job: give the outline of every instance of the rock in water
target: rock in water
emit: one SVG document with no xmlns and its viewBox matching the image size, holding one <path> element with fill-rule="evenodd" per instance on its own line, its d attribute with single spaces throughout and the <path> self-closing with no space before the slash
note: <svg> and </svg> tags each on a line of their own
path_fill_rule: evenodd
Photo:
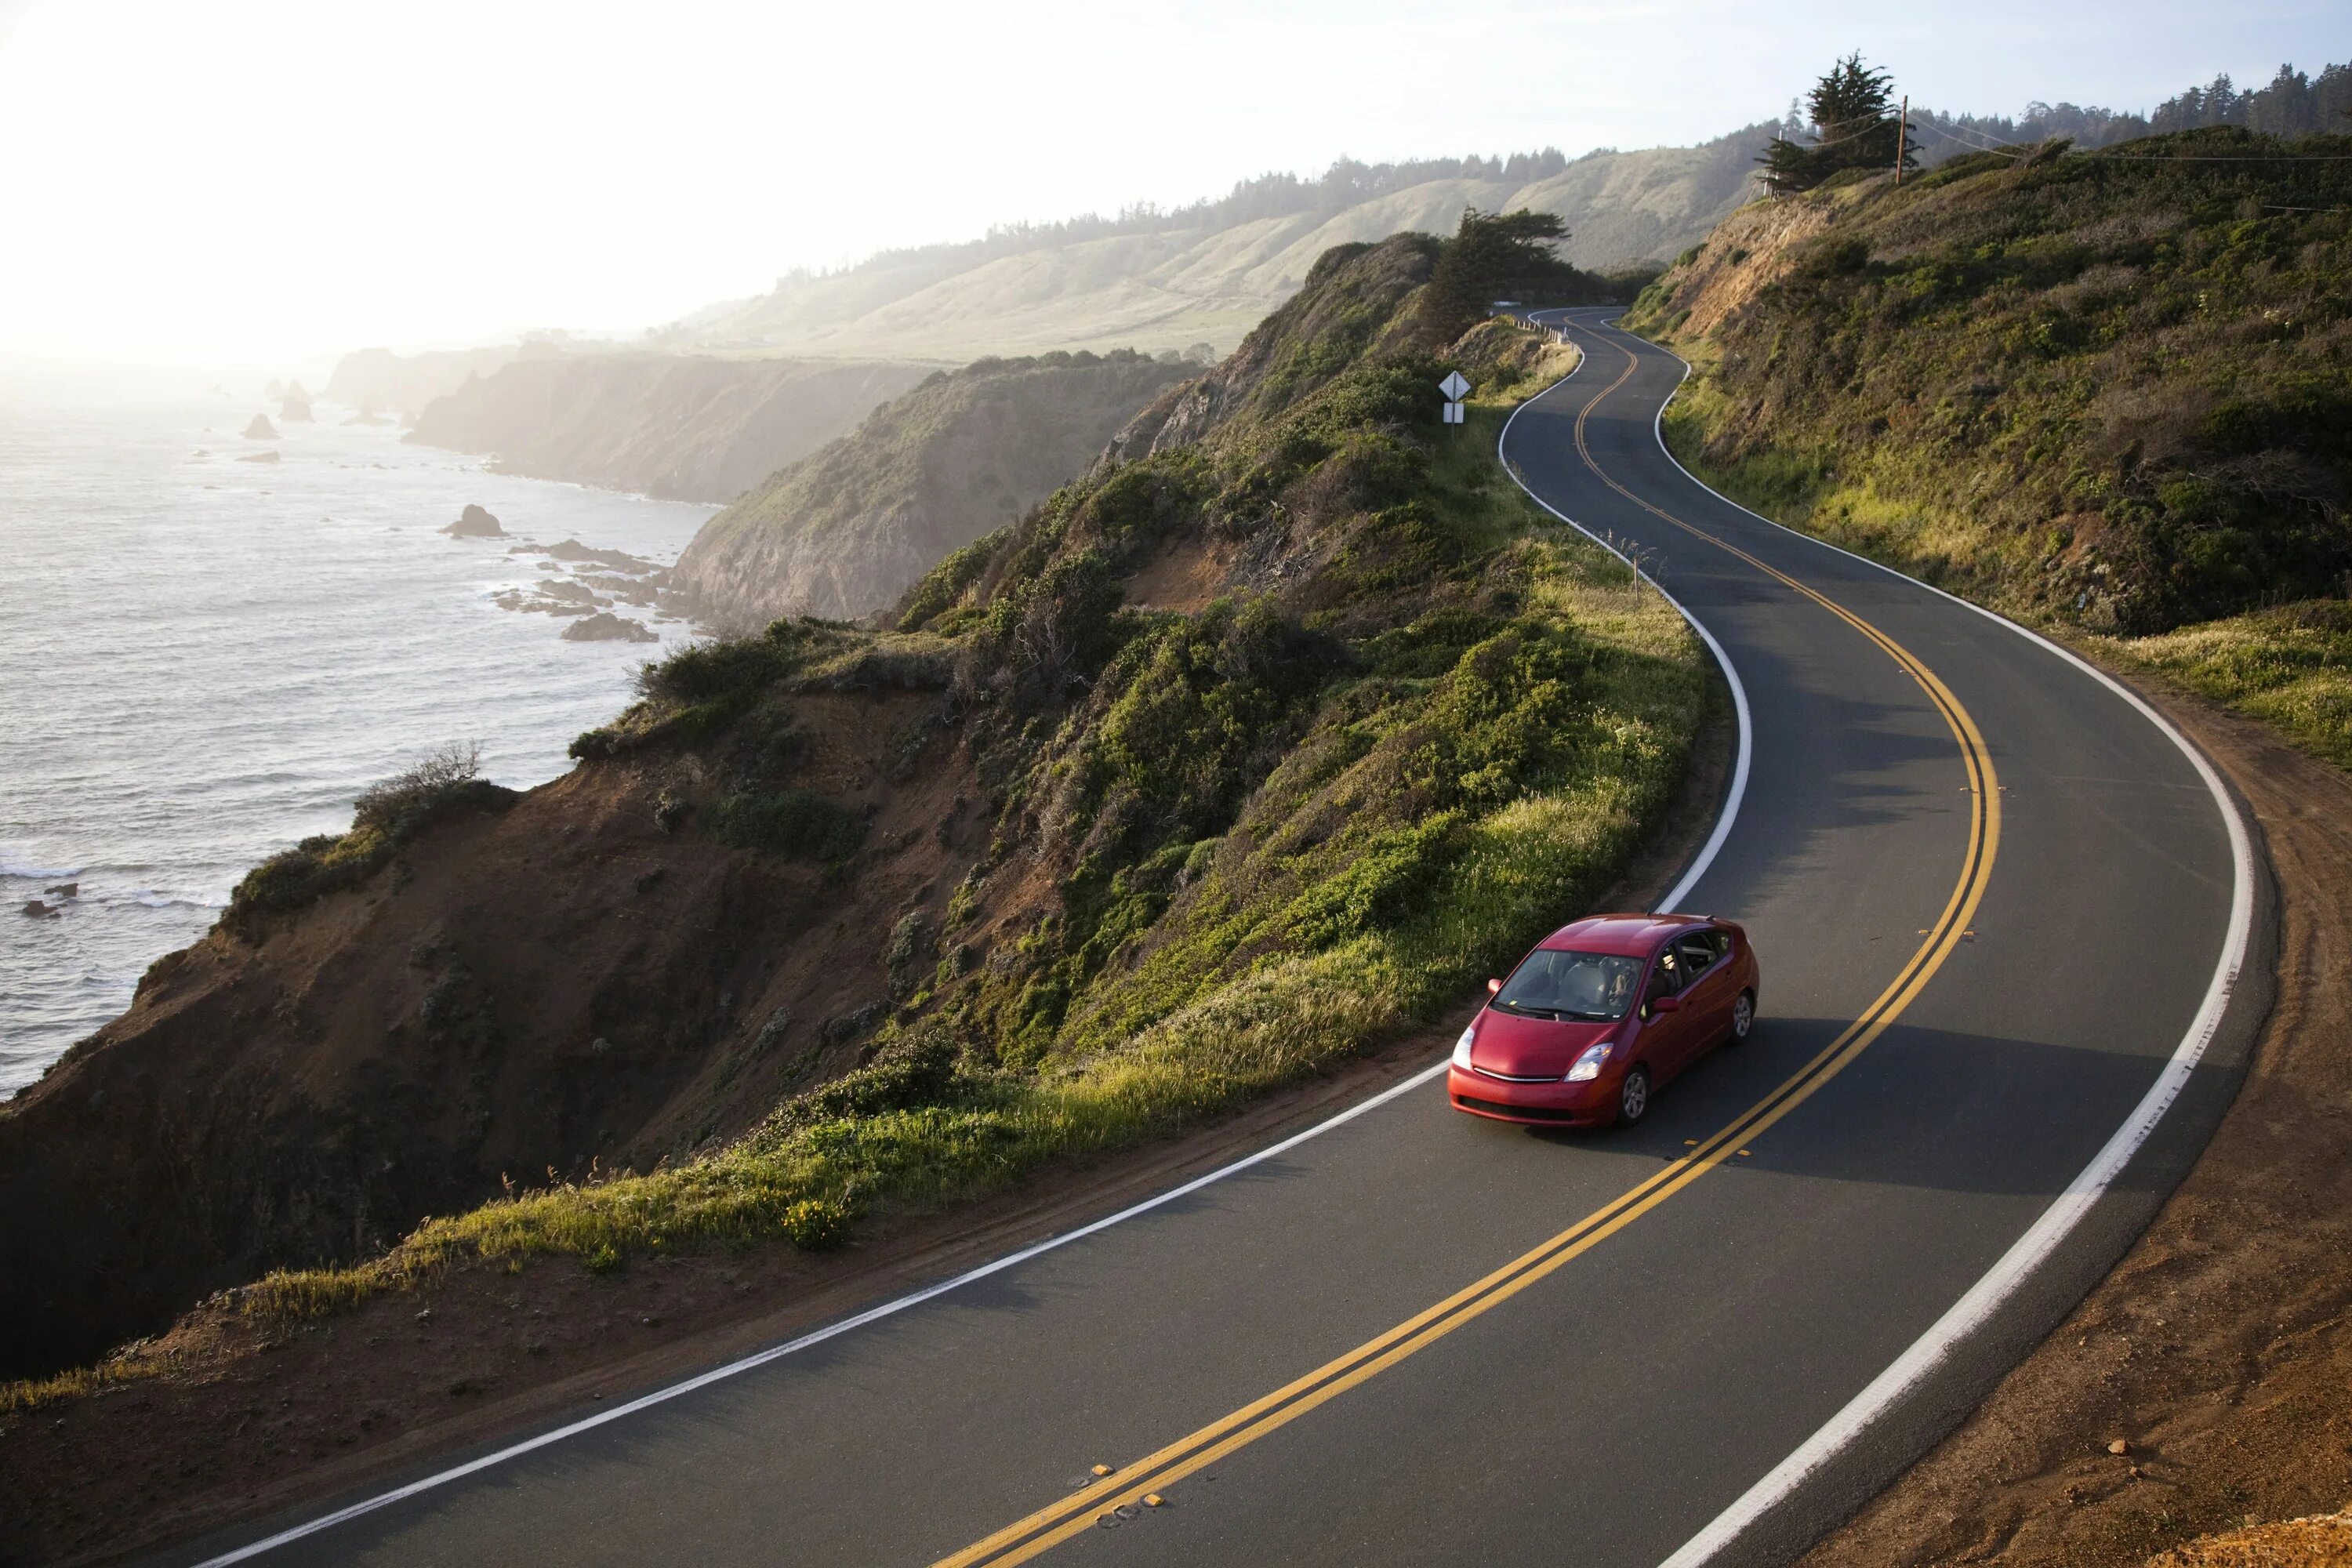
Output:
<svg viewBox="0 0 2352 1568">
<path fill-rule="evenodd" d="M 22 912 L 25 916 L 37 919 L 55 919 L 60 917 L 61 911 L 48 905 L 41 899 L 35 899 L 26 902 L 22 908 Z"/>
<path fill-rule="evenodd" d="M 274 378 L 266 384 L 263 396 L 273 399 L 282 398 L 286 392 L 285 384 L 279 380 Z"/>
<path fill-rule="evenodd" d="M 497 518 L 478 504 L 467 503 L 458 520 L 439 531 L 453 537 L 506 537 L 505 531 Z"/>
<path fill-rule="evenodd" d="M 281 403 L 281 418 L 289 423 L 299 422 L 313 422 L 314 416 L 310 404 L 298 385 L 285 395 Z"/>
<path fill-rule="evenodd" d="M 659 637 L 637 620 L 618 616 L 608 612 L 600 612 L 573 622 L 560 634 L 564 640 L 590 641 L 622 640 L 633 642 L 656 642 Z"/>
<path fill-rule="evenodd" d="M 274 464 L 280 461 L 280 453 L 274 449 L 267 451 L 247 455 L 238 458 L 239 462 Z"/>
<path fill-rule="evenodd" d="M 254 419 L 242 433 L 246 438 L 269 440 L 278 438 L 278 432 L 264 414 L 257 414 Z"/>
</svg>

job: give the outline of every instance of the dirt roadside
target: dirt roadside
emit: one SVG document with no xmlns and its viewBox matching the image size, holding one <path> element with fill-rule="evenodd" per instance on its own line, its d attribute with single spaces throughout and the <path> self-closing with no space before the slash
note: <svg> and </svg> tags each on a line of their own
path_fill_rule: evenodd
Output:
<svg viewBox="0 0 2352 1568">
<path fill-rule="evenodd" d="M 617 1275 L 593 1276 L 571 1260 L 541 1259 L 518 1272 L 489 1265 L 463 1268 L 332 1318 L 292 1323 L 255 1319 L 223 1299 L 195 1310 L 146 1351 L 156 1373 L 0 1416 L 0 1565 L 111 1563 L 231 1525 L 414 1473 L 429 1460 L 626 1398 L 780 1342 L 1135 1203 L 1300 1129 L 1430 1064 L 1446 1049 L 1458 1022 L 1442 1022 L 1186 1137 L 1045 1173 L 980 1204 L 897 1221 L 841 1253 L 816 1256 L 782 1247 L 637 1262 Z M 1684 784 L 1659 830 L 1602 904 L 1650 908 L 1696 851 L 1716 821 L 1736 742 L 1727 689 L 1717 679 Z"/>
<path fill-rule="evenodd" d="M 2251 803 L 2275 870 L 2281 905 L 2276 999 L 2238 1097 L 2198 1163 L 2119 1265 L 1958 1429 L 1801 1561 L 1801 1568 L 1989 1563 L 2007 1568 L 2095 1568 L 2137 1563 L 2189 1539 L 2252 1523 L 2330 1513 L 2352 1500 L 2352 777 L 2289 747 L 2262 723 L 2135 675 L 2132 682 L 2202 748 Z M 2214 1542 L 2168 1562 L 2306 1568 L 2352 1561 L 2294 1542 L 2352 1538 L 2305 1528 L 2244 1552 Z"/>
</svg>

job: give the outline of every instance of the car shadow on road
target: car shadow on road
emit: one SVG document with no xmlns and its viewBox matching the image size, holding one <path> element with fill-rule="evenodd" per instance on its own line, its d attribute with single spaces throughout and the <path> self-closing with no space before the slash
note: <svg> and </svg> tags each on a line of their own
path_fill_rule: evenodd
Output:
<svg viewBox="0 0 2352 1568">
<path fill-rule="evenodd" d="M 2166 1065 L 2173 1042 L 2097 1047 L 1972 1034 L 1898 1022 L 1770 1126 L 1736 1139 L 1730 1162 L 1744 1169 L 1815 1179 L 1965 1192 L 2055 1196 L 2065 1189 L 2139 1103 Z M 1650 1113 L 1638 1127 L 1580 1131 L 1530 1128 L 1525 1135 L 1571 1151 L 1603 1148 L 1670 1161 L 1688 1155 L 1762 1103 L 1850 1025 L 1843 1019 L 1761 1019 L 1748 1043 L 1717 1049 L 1659 1091 Z"/>
</svg>

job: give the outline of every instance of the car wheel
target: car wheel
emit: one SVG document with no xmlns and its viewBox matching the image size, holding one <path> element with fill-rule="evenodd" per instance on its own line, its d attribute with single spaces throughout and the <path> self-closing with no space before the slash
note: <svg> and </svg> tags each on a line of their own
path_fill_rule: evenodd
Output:
<svg viewBox="0 0 2352 1568">
<path fill-rule="evenodd" d="M 1736 1000 L 1733 1007 L 1728 1042 L 1735 1045 L 1741 1043 L 1747 1038 L 1752 1027 L 1755 1015 L 1755 1000 L 1752 993 L 1744 990 Z"/>
<path fill-rule="evenodd" d="M 1640 1121 L 1646 1113 L 1651 1091 L 1650 1078 L 1646 1068 L 1637 1064 L 1629 1069 L 1621 1086 L 1619 1108 L 1616 1120 L 1619 1126 L 1631 1126 Z"/>
</svg>

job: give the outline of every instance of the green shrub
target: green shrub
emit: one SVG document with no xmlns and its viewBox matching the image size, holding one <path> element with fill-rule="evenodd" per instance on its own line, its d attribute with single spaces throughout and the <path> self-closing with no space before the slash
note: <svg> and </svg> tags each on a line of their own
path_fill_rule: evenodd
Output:
<svg viewBox="0 0 2352 1568">
<path fill-rule="evenodd" d="M 271 918 L 300 909 L 329 893 L 357 887 L 390 860 L 413 836 L 443 816 L 458 810 L 503 811 L 520 797 L 513 792 L 478 778 L 478 747 L 468 744 L 442 748 L 362 794 L 355 802 L 353 828 L 345 834 L 314 836 L 256 866 L 236 885 L 223 920 L 228 929 L 249 939 L 257 937 Z"/>
<path fill-rule="evenodd" d="M 788 858 L 826 861 L 841 859 L 856 851 L 867 830 L 861 817 L 836 803 L 801 787 L 772 792 L 743 789 L 721 797 L 710 810 L 710 827 L 714 837 L 735 847 Z"/>
<path fill-rule="evenodd" d="M 845 1203 L 821 1198 L 808 1198 L 797 1201 L 785 1209 L 781 1221 L 782 1231 L 796 1247 L 810 1251 L 828 1250 L 839 1247 L 847 1239 L 853 1216 L 852 1212 Z"/>
</svg>

